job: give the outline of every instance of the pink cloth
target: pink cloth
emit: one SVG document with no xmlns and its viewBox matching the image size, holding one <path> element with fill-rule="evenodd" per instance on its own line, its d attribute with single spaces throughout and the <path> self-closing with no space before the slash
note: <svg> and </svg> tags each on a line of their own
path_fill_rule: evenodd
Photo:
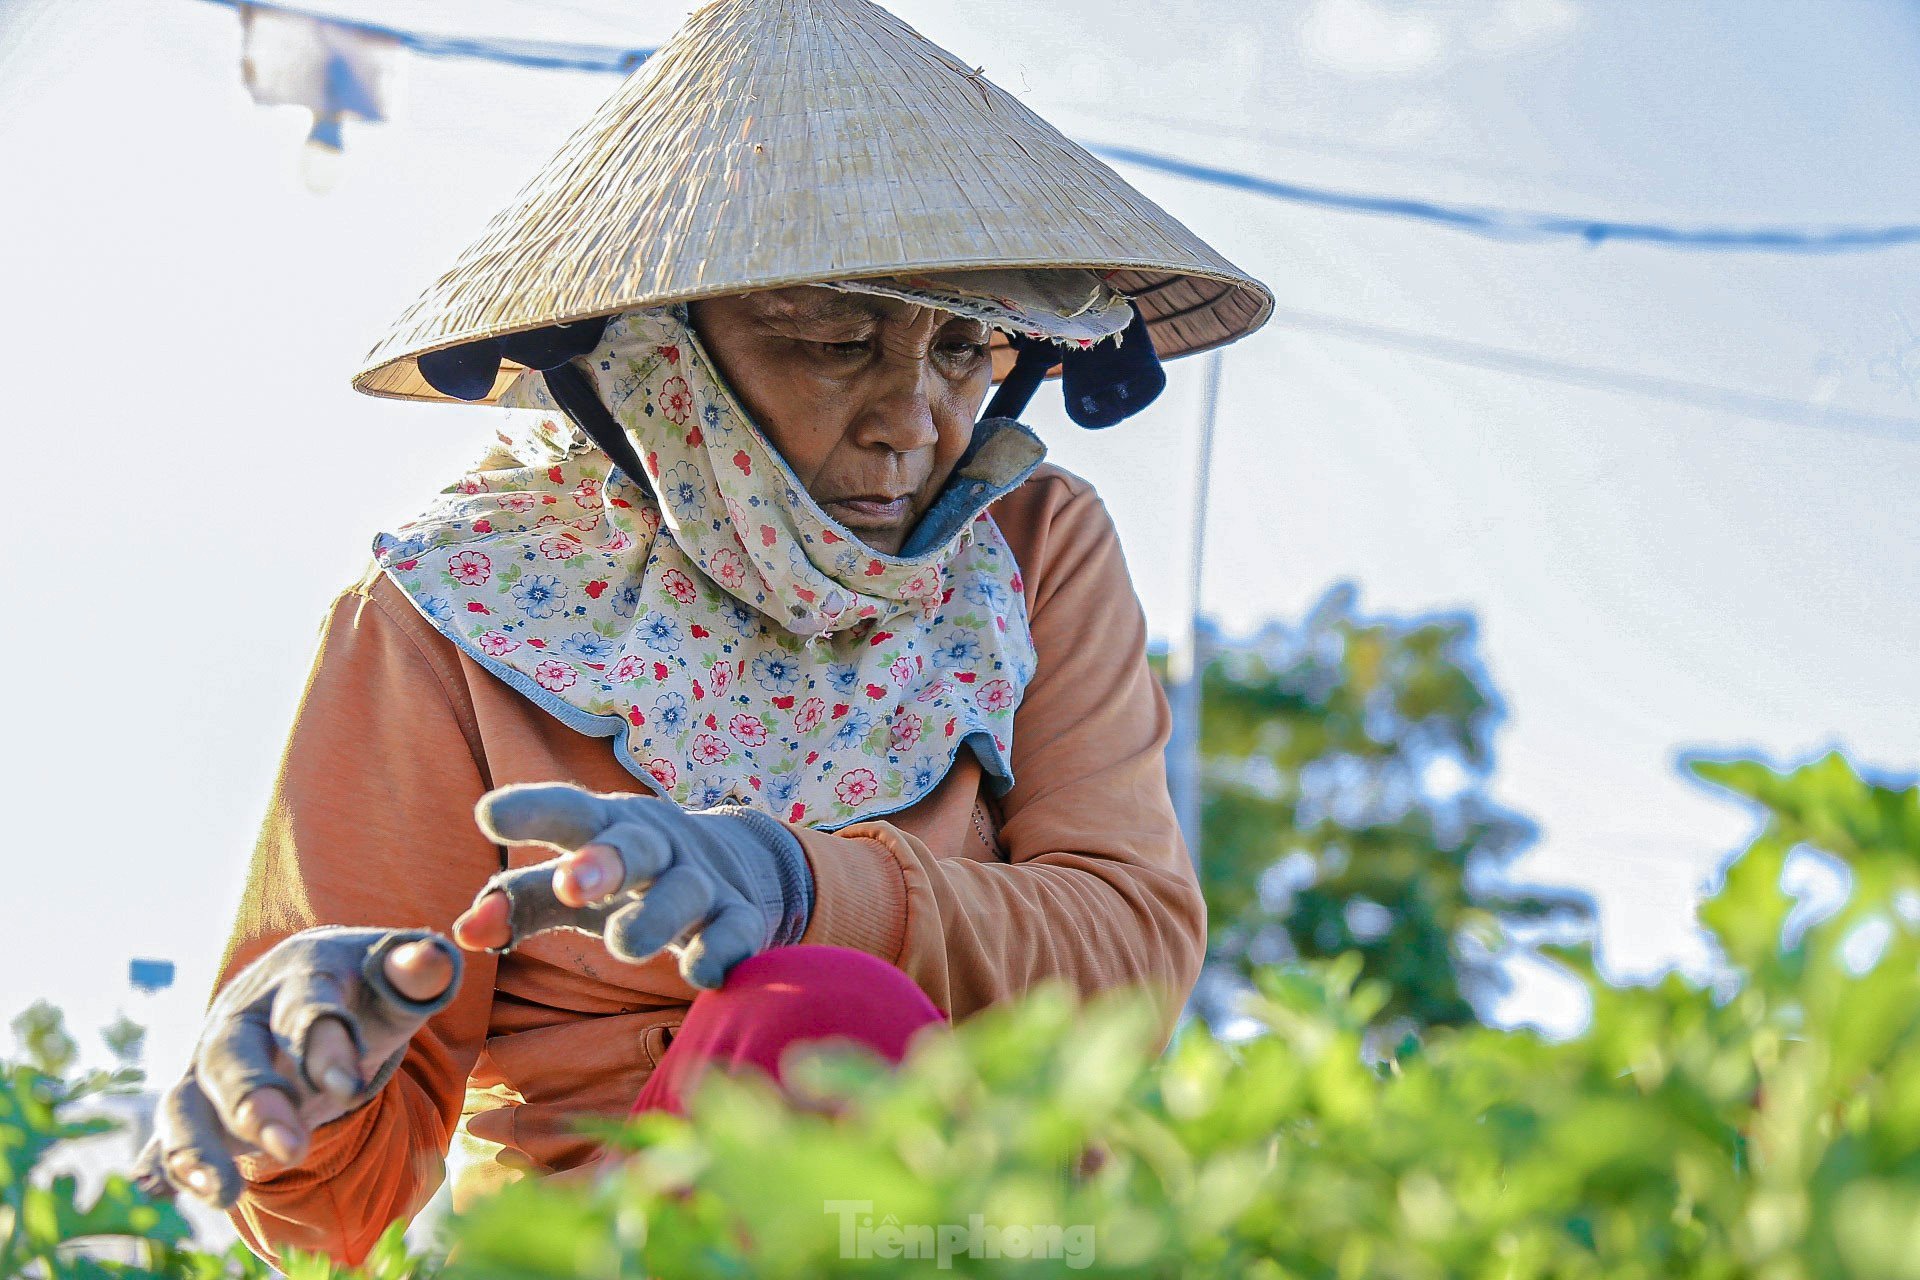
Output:
<svg viewBox="0 0 1920 1280">
<path fill-rule="evenodd" d="M 730 1071 L 749 1064 L 784 1084 L 780 1061 L 787 1047 L 798 1043 L 838 1038 L 864 1045 L 894 1064 L 903 1060 L 912 1036 L 925 1026 L 946 1021 L 945 1016 L 905 973 L 870 954 L 842 946 L 803 944 L 770 949 L 736 965 L 720 988 L 698 995 L 636 1100 L 632 1113 L 659 1109 L 681 1115 L 697 1076 L 711 1065 Z"/>
</svg>

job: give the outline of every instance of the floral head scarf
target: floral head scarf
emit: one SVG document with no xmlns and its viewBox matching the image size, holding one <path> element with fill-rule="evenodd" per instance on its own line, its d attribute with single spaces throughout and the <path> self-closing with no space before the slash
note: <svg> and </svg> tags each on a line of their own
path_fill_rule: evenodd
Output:
<svg viewBox="0 0 1920 1280">
<path fill-rule="evenodd" d="M 644 484 L 625 474 L 563 418 L 538 373 L 523 376 L 502 398 L 515 433 L 418 517 L 375 539 L 375 560 L 438 630 L 488 670 L 578 731 L 613 738 L 616 757 L 640 780 L 690 809 L 742 803 L 795 823 L 826 829 L 910 807 L 946 774 L 964 743 L 1001 788 L 1010 787 L 1013 717 L 1036 665 L 1018 565 L 985 508 L 1028 477 L 1045 452 L 1029 430 L 1008 420 L 985 420 L 947 486 L 897 557 L 871 550 L 814 502 L 720 378 L 679 307 L 616 316 L 583 364 L 643 462 Z"/>
</svg>

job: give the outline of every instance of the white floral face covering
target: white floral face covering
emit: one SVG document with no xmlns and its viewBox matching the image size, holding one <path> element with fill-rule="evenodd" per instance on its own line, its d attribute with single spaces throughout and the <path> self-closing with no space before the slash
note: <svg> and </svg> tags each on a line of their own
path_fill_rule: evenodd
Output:
<svg viewBox="0 0 1920 1280">
<path fill-rule="evenodd" d="M 501 399 L 522 436 L 449 488 L 423 515 L 375 539 L 376 562 L 435 626 L 491 672 L 578 731 L 612 738 L 620 763 L 686 808 L 746 803 L 782 819 L 826 830 L 911 806 L 946 774 L 964 743 L 1002 787 L 1009 786 L 1013 718 L 1036 663 L 1017 564 L 985 507 L 1028 476 L 1045 451 L 1027 429 L 1001 419 L 978 425 L 974 445 L 908 545 L 930 550 L 894 558 L 871 550 L 819 508 L 726 388 L 678 309 L 630 312 L 609 322 L 599 346 L 585 358 L 601 396 L 642 457 L 651 494 L 589 446 L 553 403 L 539 374 L 524 375 Z"/>
</svg>

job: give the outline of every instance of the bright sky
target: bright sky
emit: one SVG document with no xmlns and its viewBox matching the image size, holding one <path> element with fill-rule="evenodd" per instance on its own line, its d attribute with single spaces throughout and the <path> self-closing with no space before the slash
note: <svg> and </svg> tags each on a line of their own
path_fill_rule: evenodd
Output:
<svg viewBox="0 0 1920 1280">
<path fill-rule="evenodd" d="M 1620 976 L 1702 960 L 1691 903 L 1751 819 L 1681 780 L 1678 750 L 1752 747 L 1786 760 L 1839 744 L 1864 762 L 1909 771 L 1920 757 L 1920 249 L 1799 257 L 1489 240 L 1399 221 L 1313 210 L 1131 168 L 1126 175 L 1275 290 L 1292 316 L 1231 350 L 1226 365 L 1204 599 L 1230 630 L 1298 613 L 1335 579 L 1354 578 L 1374 611 L 1474 610 L 1491 673 L 1510 703 L 1496 793 L 1545 829 L 1522 873 L 1591 889 L 1602 903 L 1603 959 Z M 14 819 L 0 947 L 0 1016 L 44 994 L 89 1033 L 122 1007 L 154 1027 L 154 1068 L 177 1068 L 190 1042 L 324 608 L 363 568 L 372 532 L 415 511 L 477 448 L 485 410 L 385 403 L 351 393 L 346 378 L 385 327 L 613 86 L 610 78 L 410 59 L 392 122 L 347 129 L 347 169 L 331 194 L 311 196 L 296 175 L 303 116 L 251 106 L 239 78 L 235 13 L 193 0 L 0 0 L 0 338 L 14 371 L 6 401 L 18 468 L 4 516 L 9 558 L 0 767 Z M 1910 224 L 1920 204 L 1920 10 L 1891 0 L 1772 4 L 1588 0 L 976 3 L 913 2 L 896 11 L 1075 135 L 1346 190 L 1689 225 Z M 1181 604 L 1200 364 L 1183 363 L 1150 413 L 1105 436 L 1078 433 L 1049 401 L 1036 418 L 1060 462 L 1096 482 L 1116 515 L 1155 632 L 1174 629 Z M 1298 327 L 1301 313 L 1583 366 L 1822 406 L 1789 421 L 1464 367 Z M 656 44 L 686 4 L 413 2 L 358 10 L 440 31 Z M 176 959 L 179 987 L 151 1000 L 127 991 L 129 956 Z M 1529 983 L 1504 1013 L 1564 1020 L 1570 1007 L 1550 983 Z"/>
</svg>

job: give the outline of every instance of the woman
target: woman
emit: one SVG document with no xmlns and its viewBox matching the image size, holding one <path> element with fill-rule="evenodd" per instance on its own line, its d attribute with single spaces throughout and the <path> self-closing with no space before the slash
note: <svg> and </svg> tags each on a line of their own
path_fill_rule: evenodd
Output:
<svg viewBox="0 0 1920 1280">
<path fill-rule="evenodd" d="M 376 350 L 356 384 L 376 394 L 495 402 L 500 446 L 416 519 L 376 539 L 374 569 L 336 602 L 292 733 L 217 996 L 188 1074 L 163 1099 L 147 1175 L 227 1206 L 256 1250 L 318 1249 L 350 1261 L 431 1195 L 456 1136 L 479 1153 L 474 1181 L 583 1167 L 598 1151 L 574 1131 L 579 1115 L 679 1105 L 694 1074 L 717 1063 L 779 1070 L 781 1050 L 804 1039 L 847 1035 L 898 1061 L 913 1034 L 1060 976 L 1087 992 L 1135 984 L 1160 995 L 1169 1029 L 1204 955 L 1205 909 L 1168 800 L 1162 761 L 1167 709 L 1146 664 L 1144 623 L 1109 519 L 1086 484 L 1043 463 L 1036 436 L 1013 420 L 1040 377 L 1058 364 L 1075 419 L 1104 426 L 1146 403 L 1162 383 L 1155 358 L 1232 340 L 1265 320 L 1269 295 L 1097 162 L 958 61 L 861 0 L 724 0 L 703 10 L 606 105 Z"/>
</svg>

